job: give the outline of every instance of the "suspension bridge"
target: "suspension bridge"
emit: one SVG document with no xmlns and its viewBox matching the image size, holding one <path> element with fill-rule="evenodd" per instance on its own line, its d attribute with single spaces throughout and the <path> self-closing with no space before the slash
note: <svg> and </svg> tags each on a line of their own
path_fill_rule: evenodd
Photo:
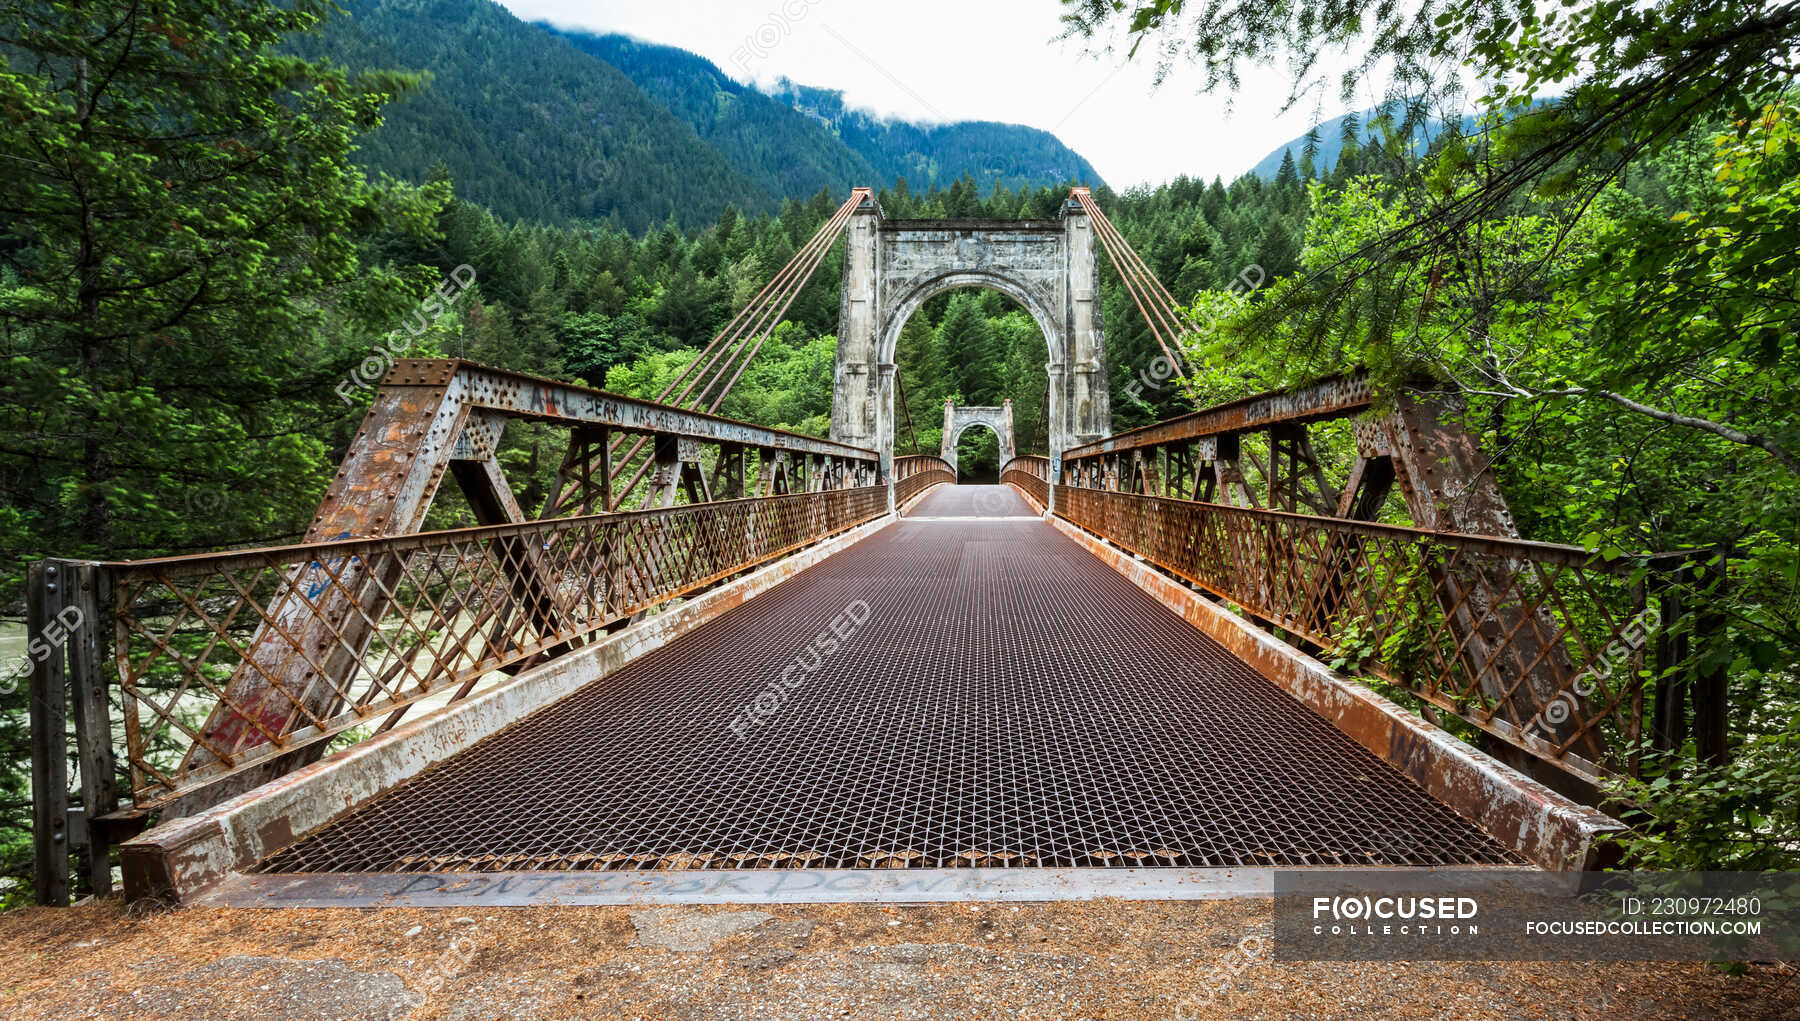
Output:
<svg viewBox="0 0 1800 1021">
<path fill-rule="evenodd" d="M 1084 188 L 1048 221 L 885 220 L 870 189 L 858 189 L 654 402 L 454 360 L 404 360 L 387 373 L 301 544 L 124 562 L 46 560 L 30 570 L 32 626 L 82 621 L 31 674 L 38 901 L 113 891 L 115 861 L 130 899 L 300 905 L 461 896 L 592 898 L 843 896 L 1182 895 L 1283 866 L 1462 865 L 1592 869 L 1614 820 L 1594 807 L 1607 778 L 1637 771 L 1644 753 L 1692 746 L 1716 759 L 1726 748 L 1720 677 L 1684 669 L 1702 568 L 1688 553 L 1613 559 L 1519 536 L 1486 455 L 1462 425 L 1458 395 L 1431 387 L 1380 394 L 1359 370 L 1114 433 L 1099 293 L 1102 252 L 1168 358 L 1177 364 L 1183 327 L 1172 298 Z M 937 293 L 971 285 L 1001 290 L 1033 315 L 1047 340 L 1049 452 L 1008 457 L 998 486 L 957 485 L 953 432 L 990 427 L 1012 452 L 1010 408 L 945 408 L 945 457 L 896 453 L 897 339 L 909 316 Z M 797 435 L 716 414 L 786 310 L 841 241 L 845 268 L 830 438 Z M 497 456 L 507 429 L 526 423 L 562 434 L 567 449 L 545 505 L 526 511 Z M 426 532 L 426 514 L 451 484 L 477 526 Z"/>
</svg>

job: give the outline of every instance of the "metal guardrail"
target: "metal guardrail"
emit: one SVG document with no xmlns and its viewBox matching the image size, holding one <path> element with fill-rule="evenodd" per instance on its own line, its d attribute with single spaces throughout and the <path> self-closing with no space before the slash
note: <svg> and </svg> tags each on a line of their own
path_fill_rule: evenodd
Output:
<svg viewBox="0 0 1800 1021">
<path fill-rule="evenodd" d="M 919 494 L 935 485 L 943 483 L 955 484 L 956 475 L 945 460 L 935 455 L 904 455 L 893 458 L 893 474 L 896 506 L 902 506 Z"/>
<path fill-rule="evenodd" d="M 107 844 L 151 814 L 190 814 L 313 761 L 329 746 L 392 727 L 413 704 L 461 699 L 488 679 L 564 653 L 647 610 L 887 512 L 889 494 L 876 451 L 458 360 L 400 359 L 385 374 L 300 546 L 120 563 L 45 561 L 28 579 L 33 632 L 45 638 L 33 665 L 31 717 L 37 900 L 48 905 L 68 902 L 70 849 L 86 845 L 93 891 L 111 889 Z M 499 457 L 505 430 L 519 421 L 566 431 L 568 447 L 545 509 L 532 517 L 510 485 Z M 481 528 L 421 533 L 436 495 L 453 483 Z M 68 741 L 72 708 L 83 810 L 70 816 Z M 629 445 L 642 457 L 615 459 L 613 449 Z M 120 782 L 131 808 L 118 812 Z"/>
<path fill-rule="evenodd" d="M 1290 425 L 1342 417 L 1369 409 L 1375 397 L 1365 372 L 1355 371 L 1304 386 L 1250 396 L 1119 433 L 1066 450 L 1063 454 L 1065 471 L 1079 471 L 1082 462 L 1183 442 L 1191 442 L 1221 435 L 1251 432 L 1277 425 Z"/>
<path fill-rule="evenodd" d="M 100 566 L 114 597 L 113 619 L 131 801 L 141 807 L 157 805 L 250 763 L 364 727 L 385 732 L 412 705 L 447 690 L 455 702 L 497 672 L 522 668 L 584 644 L 618 622 L 872 519 L 885 511 L 886 487 L 867 487 L 542 522 Z M 325 593 L 335 593 L 358 607 L 360 642 L 337 630 L 325 647 L 308 647 L 292 622 L 318 619 Z M 278 718 L 262 717 L 232 702 L 222 681 L 247 664 L 291 703 Z M 310 712 L 301 687 L 329 684 L 336 712 Z M 269 670 L 251 648 L 254 641 L 283 649 L 281 668 Z M 203 733 L 196 723 L 222 707 L 234 724 Z M 348 672 L 327 668 L 333 657 L 351 661 Z"/>
<path fill-rule="evenodd" d="M 1022 455 L 1012 459 L 1002 466 L 999 480 L 1004 484 L 1012 484 L 1032 497 L 1040 508 L 1048 508 L 1051 472 L 1051 463 L 1047 457 L 1036 455 Z"/>
<path fill-rule="evenodd" d="M 292 769 L 329 742 L 359 741 L 393 728 L 410 708 L 429 699 L 451 704 L 503 677 L 600 639 L 637 615 L 886 514 L 889 489 L 880 485 L 417 534 L 114 563 L 47 561 L 32 571 L 34 613 L 55 614 L 74 605 L 83 623 L 62 655 L 39 662 L 33 675 L 36 800 L 41 814 L 40 879 L 55 893 L 55 862 L 88 835 L 68 826 L 64 690 L 71 690 L 86 817 L 103 852 L 109 825 L 128 832 L 148 812 L 186 814 L 229 795 L 234 777 L 275 762 Z M 270 698 L 240 704 L 230 682 L 254 671 L 281 710 L 270 713 Z M 121 765 L 127 788 L 114 790 Z M 114 813 L 121 794 L 130 807 Z M 95 889 L 108 888 L 96 871 Z"/>
<path fill-rule="evenodd" d="M 1698 583 L 1694 554 L 1646 555 L 1608 563 L 1579 548 L 1521 540 L 1490 457 L 1466 426 L 1466 405 L 1457 391 L 1425 379 L 1399 384 L 1380 402 L 1369 376 L 1360 370 L 1244 398 L 1065 449 L 1049 494 L 1052 511 L 1261 620 L 1289 642 L 1354 672 L 1383 677 L 1416 698 L 1427 718 L 1446 711 L 1494 738 L 1487 745 L 1525 767 L 1533 756 L 1591 785 L 1609 772 L 1637 772 L 1643 751 L 1680 747 L 1687 736 L 1689 705 L 1699 757 L 1720 762 L 1726 754 L 1724 672 L 1694 669 L 1686 650 L 1691 634 L 1717 631 L 1716 613 L 1678 613 L 1686 593 L 1712 587 L 1717 578 Z M 1375 524 L 1397 495 L 1413 528 Z M 1332 448 L 1315 446 L 1313 428 L 1340 421 Z M 1320 454 L 1326 448 L 1347 455 L 1355 447 L 1341 475 Z"/>
<path fill-rule="evenodd" d="M 1251 615 L 1351 673 L 1373 674 L 1420 699 L 1428 717 L 1440 710 L 1591 783 L 1610 773 L 1636 773 L 1643 751 L 1678 747 L 1685 733 L 1679 712 L 1686 682 L 1670 678 L 1685 628 L 1676 628 L 1682 573 L 1696 564 L 1689 553 L 1606 561 L 1578 547 L 1422 530 L 1407 527 L 1068 486 L 1054 487 L 1057 515 Z M 1703 705 L 1699 688 L 1694 690 L 1699 743 L 1722 744 L 1721 706 Z"/>
</svg>

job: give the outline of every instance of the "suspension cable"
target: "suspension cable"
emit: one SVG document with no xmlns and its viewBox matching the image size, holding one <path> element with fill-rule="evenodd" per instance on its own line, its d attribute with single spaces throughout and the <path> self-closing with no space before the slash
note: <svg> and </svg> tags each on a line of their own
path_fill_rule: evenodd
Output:
<svg viewBox="0 0 1800 1021">
<path fill-rule="evenodd" d="M 895 369 L 895 379 L 897 391 L 897 396 L 905 416 L 909 437 L 915 454 L 922 454 L 923 452 L 918 441 L 904 390 L 903 376 L 897 363 Z"/>
<path fill-rule="evenodd" d="M 750 338 L 764 336 L 771 332 L 828 252 L 860 201 L 860 197 L 853 193 L 852 198 L 839 208 L 827 222 L 789 262 L 759 296 L 761 310 L 737 330 L 737 335 L 727 346 L 738 344 L 736 351 L 720 351 L 726 357 L 724 363 L 693 399 L 696 405 L 704 400 L 705 395 L 731 365 Z M 685 400 L 704 374 L 712 370 L 720 355 L 716 355 L 676 400 Z M 744 312 L 759 304 L 756 300 Z"/>
<path fill-rule="evenodd" d="M 1088 188 L 1075 189 L 1077 197 L 1093 221 L 1111 260 L 1135 290 L 1140 290 L 1147 296 L 1147 311 L 1154 312 L 1166 328 L 1180 325 L 1175 315 L 1176 303 L 1159 279 L 1095 203 Z"/>
<path fill-rule="evenodd" d="M 1077 187 L 1070 190 L 1095 227 L 1095 233 L 1156 341 L 1177 374 L 1187 375 L 1185 364 L 1176 352 L 1180 350 L 1179 340 L 1187 331 L 1181 326 L 1176 302 L 1157 277 L 1100 209 L 1087 187 Z"/>
<path fill-rule="evenodd" d="M 830 221 L 813 240 L 818 243 L 801 269 L 796 283 L 785 292 L 785 297 L 778 307 L 771 306 L 766 328 L 759 326 L 748 335 L 755 339 L 752 345 L 747 338 L 743 345 L 749 350 L 738 363 L 736 369 L 707 407 L 708 413 L 716 412 L 752 360 L 780 323 L 787 310 L 798 296 L 831 249 L 837 235 L 847 223 L 855 207 L 852 203 L 847 203 L 840 211 L 842 221 L 834 229 Z M 695 399 L 701 401 L 719 377 L 715 376 L 714 380 L 706 385 Z M 722 366 L 718 376 L 723 376 L 725 370 Z M 732 363 L 728 357 L 726 367 Z"/>
<path fill-rule="evenodd" d="M 659 401 L 679 405 L 707 403 L 708 412 L 716 411 L 824 259 L 858 207 L 873 195 L 872 188 L 854 188 L 849 198 L 769 282 L 733 318 L 660 394 Z M 652 464 L 646 457 L 617 492 L 612 508 L 618 507 L 636 487 Z M 641 436 L 631 439 L 629 448 L 617 460 L 612 476 L 620 477 L 649 440 Z M 609 445 L 609 457 L 628 441 L 619 437 Z M 724 385 L 708 404 L 706 397 L 723 379 Z"/>
</svg>

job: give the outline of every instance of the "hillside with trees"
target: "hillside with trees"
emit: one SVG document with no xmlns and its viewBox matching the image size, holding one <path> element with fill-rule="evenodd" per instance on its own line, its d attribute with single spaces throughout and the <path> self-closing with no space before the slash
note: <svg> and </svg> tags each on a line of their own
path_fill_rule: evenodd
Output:
<svg viewBox="0 0 1800 1021">
<path fill-rule="evenodd" d="M 1015 189 L 1065 182 L 1101 184 L 1101 178 L 1088 162 L 1047 132 L 1025 126 L 990 122 L 956 122 L 926 125 L 879 117 L 847 105 L 841 90 L 805 86 L 783 79 L 772 88 L 771 95 L 824 124 L 875 169 L 878 180 L 891 185 L 903 177 L 917 187 L 946 187 L 966 177 L 984 194 L 996 186 Z"/>
<path fill-rule="evenodd" d="M 391 68 L 423 73 L 431 84 L 387 108 L 381 127 L 358 140 L 357 163 L 415 184 L 439 178 L 455 183 L 458 195 L 510 220 L 569 223 L 598 221 L 635 234 L 671 219 L 688 229 L 713 222 L 728 204 L 748 213 L 774 213 L 784 200 L 855 186 L 955 180 L 970 173 L 985 185 L 1040 186 L 1071 179 L 1099 182 L 1090 165 L 1046 132 L 1014 125 L 953 124 L 922 127 L 841 110 L 842 127 L 824 123 L 815 113 L 733 81 L 708 61 L 677 48 L 526 23 L 491 0 L 372 0 L 288 43 L 294 52 L 312 60 L 328 59 L 354 70 Z"/>
<path fill-rule="evenodd" d="M 642 91 L 684 123 L 767 193 L 778 196 L 805 197 L 823 190 L 840 191 L 854 183 L 886 182 L 871 165 L 817 121 L 749 86 L 737 83 L 704 58 L 677 48 L 653 44 L 615 34 L 600 35 L 550 29 L 578 49 L 621 71 Z"/>
<path fill-rule="evenodd" d="M 510 219 L 557 222 L 602 221 L 636 233 L 672 217 L 689 224 L 716 217 L 727 202 L 759 210 L 773 209 L 781 197 L 758 184 L 618 70 L 487 0 L 375 0 L 353 6 L 352 15 L 324 18 L 318 31 L 291 39 L 292 51 L 310 60 L 328 60 L 354 70 L 392 68 L 425 74 L 429 84 L 386 109 L 381 127 L 359 139 L 355 159 L 361 166 L 417 184 L 438 177 L 455 183 L 459 195 Z"/>
</svg>

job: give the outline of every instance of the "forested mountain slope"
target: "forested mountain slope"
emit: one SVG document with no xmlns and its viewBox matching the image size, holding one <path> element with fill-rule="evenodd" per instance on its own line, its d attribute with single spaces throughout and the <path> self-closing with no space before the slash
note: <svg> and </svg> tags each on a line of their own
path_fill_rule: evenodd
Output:
<svg viewBox="0 0 1800 1021">
<path fill-rule="evenodd" d="M 382 67 L 429 72 L 429 85 L 386 110 L 386 124 L 361 140 L 360 163 L 417 182 L 441 165 L 448 170 L 459 195 L 507 218 L 559 222 L 575 219 L 611 220 L 634 233 L 673 216 L 685 225 L 713 221 L 729 202 L 760 211 L 773 209 L 778 198 L 749 178 L 677 117 L 642 92 L 618 70 L 486 0 L 377 1 L 350 5 L 350 17 L 328 18 L 317 33 L 296 38 L 293 48 L 309 57 L 328 56 L 355 69 Z"/>
<path fill-rule="evenodd" d="M 417 183 L 447 172 L 460 197 L 487 207 L 505 219 L 562 223 L 597 219 L 636 234 L 671 219 L 687 228 L 714 222 L 728 204 L 751 213 L 775 213 L 784 199 L 843 193 L 855 185 L 891 186 L 901 175 L 922 187 L 970 176 L 985 192 L 997 182 L 1016 187 L 1099 180 L 1088 163 L 1046 132 L 1015 125 L 972 123 L 921 126 L 843 109 L 841 93 L 796 87 L 774 97 L 738 83 L 697 54 L 619 36 L 567 32 L 522 21 L 492 0 L 374 0 L 348 5 L 349 17 L 328 18 L 318 32 L 294 38 L 289 48 L 310 59 L 327 58 L 355 69 L 386 68 L 424 72 L 426 85 L 386 110 L 384 126 L 361 139 L 357 160 L 366 167 Z"/>
<path fill-rule="evenodd" d="M 991 122 L 959 122 L 931 125 L 883 119 L 845 105 L 842 91 L 804 86 L 783 79 L 770 93 L 776 98 L 829 126 L 850 147 L 873 166 L 883 185 L 891 185 L 901 177 L 918 187 L 945 186 L 968 175 L 984 195 L 997 186 L 1015 190 L 1068 182 L 1081 182 L 1096 186 L 1104 183 L 1091 165 L 1048 132 L 1020 125 Z"/>
<path fill-rule="evenodd" d="M 917 123 L 884 118 L 847 106 L 840 90 L 803 86 L 784 79 L 766 93 L 734 81 L 708 60 L 687 51 L 614 34 L 596 35 L 566 31 L 561 34 L 577 47 L 612 64 L 724 154 L 734 164 L 780 195 L 801 197 L 848 180 L 888 187 L 904 176 L 914 187 L 927 188 L 969 176 L 984 195 L 998 185 L 1014 190 L 1076 181 L 1103 184 L 1092 166 L 1049 132 L 1021 125 L 990 122 Z"/>
<path fill-rule="evenodd" d="M 876 183 L 878 175 L 873 167 L 818 121 L 755 89 L 735 82 L 707 60 L 685 50 L 653 44 L 616 34 L 596 35 L 568 31 L 560 34 L 572 45 L 620 70 L 651 98 L 691 128 L 738 169 L 771 194 L 804 198 L 823 189 L 838 194 L 857 184 Z"/>
</svg>

